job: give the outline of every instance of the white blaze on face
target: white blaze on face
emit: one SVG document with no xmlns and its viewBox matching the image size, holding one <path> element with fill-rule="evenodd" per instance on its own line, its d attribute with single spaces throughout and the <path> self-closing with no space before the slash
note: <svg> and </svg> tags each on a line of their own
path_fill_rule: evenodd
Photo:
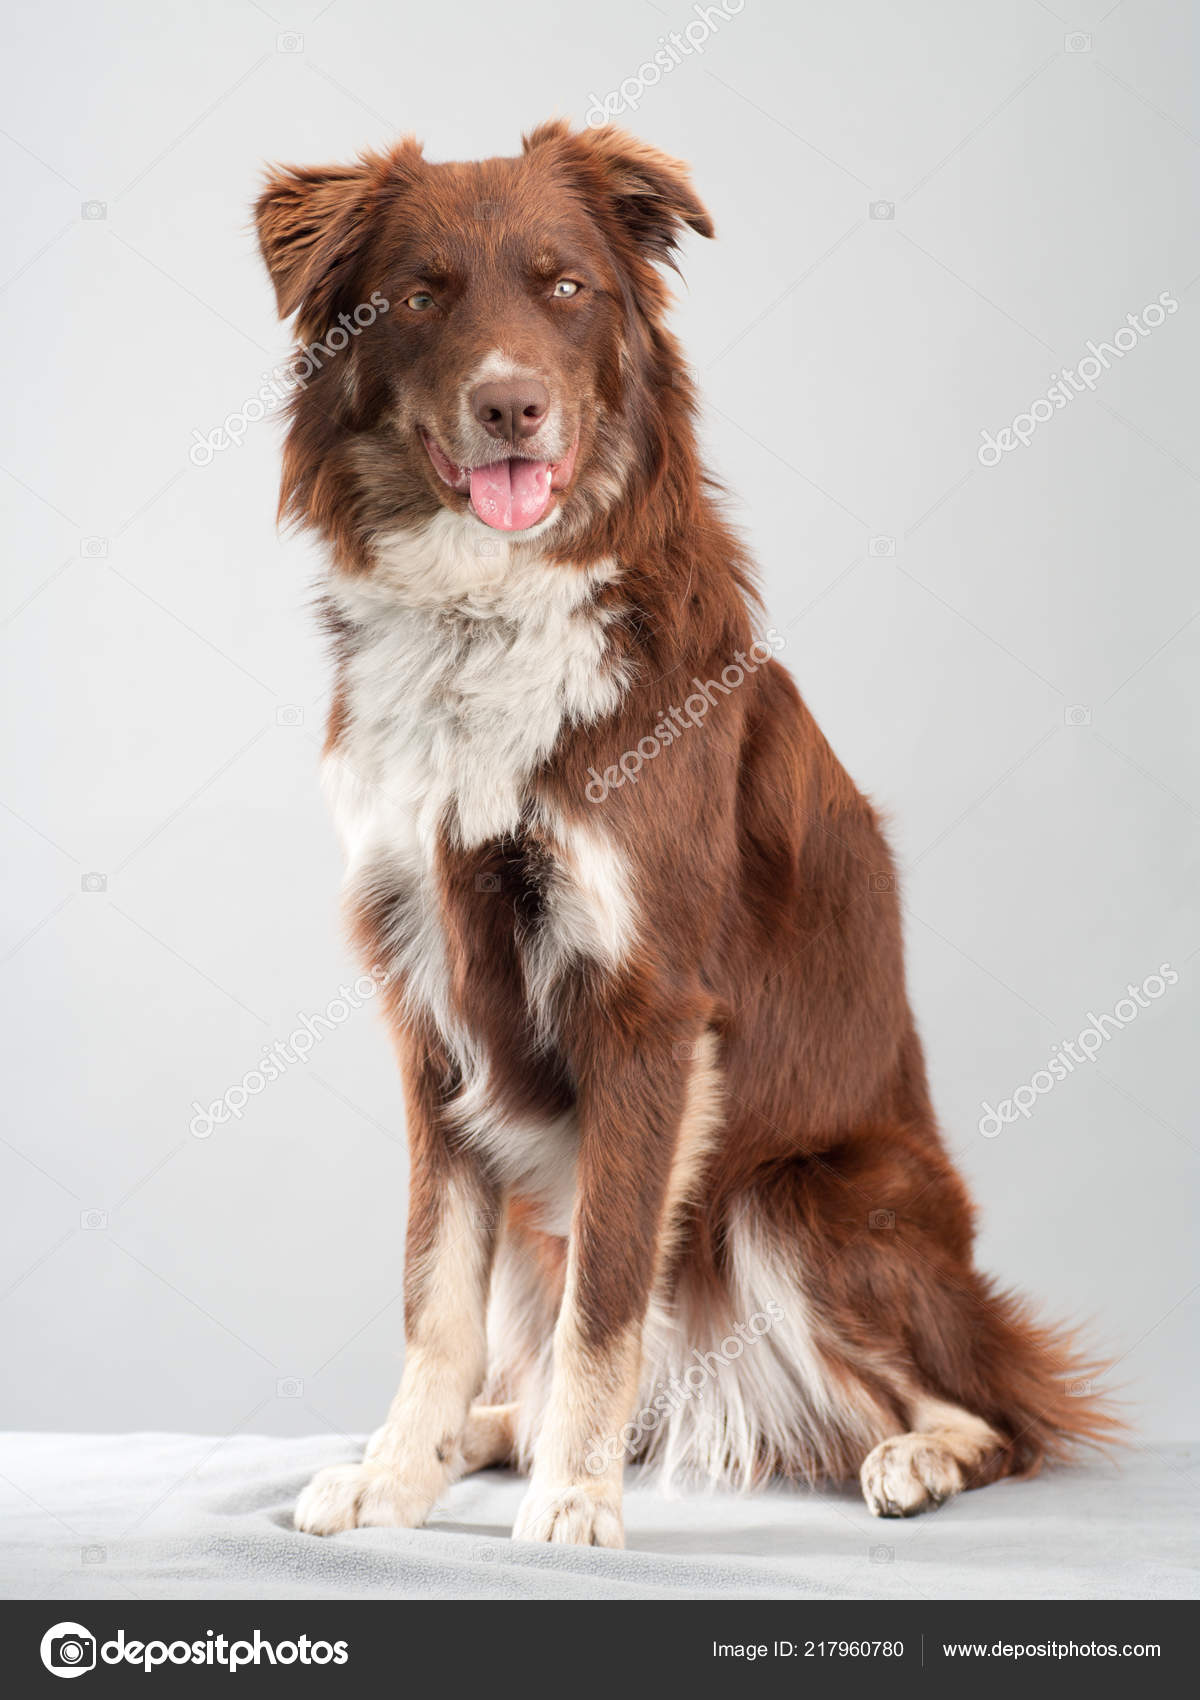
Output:
<svg viewBox="0 0 1200 1700">
<path fill-rule="evenodd" d="M 529 381 L 542 382 L 538 374 L 496 348 L 489 352 L 463 382 L 458 396 L 456 444 L 426 442 L 436 473 L 457 492 L 469 493 L 472 513 L 488 527 L 502 533 L 528 533 L 547 518 L 554 490 L 569 482 L 574 463 L 574 444 L 568 433 L 561 408 L 552 407 L 537 435 L 536 446 L 526 443 L 536 456 L 508 455 L 476 418 L 473 398 L 482 384 Z"/>
</svg>

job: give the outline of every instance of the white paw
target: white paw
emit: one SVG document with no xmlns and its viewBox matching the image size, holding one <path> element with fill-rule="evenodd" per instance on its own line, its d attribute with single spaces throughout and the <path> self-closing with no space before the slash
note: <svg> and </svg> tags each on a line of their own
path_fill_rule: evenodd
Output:
<svg viewBox="0 0 1200 1700">
<path fill-rule="evenodd" d="M 624 1546 L 623 1526 L 619 1499 L 599 1495 L 591 1485 L 568 1486 L 559 1492 L 546 1493 L 535 1486 L 528 1490 L 519 1509 L 513 1532 L 513 1539 L 552 1543 L 619 1548 Z"/>
<path fill-rule="evenodd" d="M 867 1456 L 860 1473 L 861 1485 L 868 1506 L 875 1516 L 906 1517 L 938 1506 L 961 1491 L 964 1485 L 960 1466 L 945 1443 L 937 1435 L 909 1433 L 883 1441 Z"/>
<path fill-rule="evenodd" d="M 412 1493 L 390 1473 L 368 1462 L 330 1466 L 318 1472 L 301 1493 L 294 1514 L 294 1527 L 307 1534 L 326 1535 L 357 1527 L 417 1527 L 425 1521 L 433 1501 L 427 1496 Z"/>
</svg>

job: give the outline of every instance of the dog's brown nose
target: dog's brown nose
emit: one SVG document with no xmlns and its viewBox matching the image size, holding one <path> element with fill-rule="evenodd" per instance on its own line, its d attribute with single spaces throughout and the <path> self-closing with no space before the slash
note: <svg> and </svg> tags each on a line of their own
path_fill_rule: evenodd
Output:
<svg viewBox="0 0 1200 1700">
<path fill-rule="evenodd" d="M 539 428 L 549 408 L 549 395 L 544 385 L 534 378 L 481 384 L 471 394 L 471 407 L 474 417 L 492 437 L 512 442 L 533 436 Z"/>
</svg>

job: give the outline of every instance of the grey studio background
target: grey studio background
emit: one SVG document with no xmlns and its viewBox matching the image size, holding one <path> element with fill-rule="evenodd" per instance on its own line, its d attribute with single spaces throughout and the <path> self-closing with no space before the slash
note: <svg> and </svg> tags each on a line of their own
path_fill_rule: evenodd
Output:
<svg viewBox="0 0 1200 1700">
<path fill-rule="evenodd" d="M 7 731 L 0 774 L 5 1065 L 0 1323 L 6 1372 L 0 1420 L 6 1428 L 355 1434 L 380 1419 L 402 1361 L 401 1265 L 406 1169 L 398 1076 L 376 1012 L 354 1010 L 226 1124 L 194 1132 L 196 1106 L 216 1101 L 359 971 L 339 930 L 339 860 L 316 784 L 327 667 L 309 609 L 320 560 L 310 543 L 275 535 L 279 430 L 265 421 L 203 465 L 188 450 L 253 395 L 287 350 L 247 216 L 262 161 L 325 162 L 414 129 L 435 159 L 516 151 L 521 130 L 558 111 L 582 123 L 602 109 L 692 165 L 721 239 L 688 243 L 677 320 L 705 392 L 704 437 L 759 560 L 786 661 L 849 771 L 888 813 L 903 869 L 911 983 L 946 1135 L 982 1206 L 981 1262 L 1055 1316 L 1092 1317 L 1150 1446 L 1194 1429 L 1197 889 L 1194 685 L 1197 662 L 1195 373 L 1200 313 L 1194 8 L 1164 0 L 745 2 L 704 16 L 682 0 L 613 0 L 602 12 L 533 0 L 495 37 L 493 5 L 157 3 L 9 5 L 5 168 L 2 684 Z M 1166 962 L 1179 978 L 993 1138 L 978 1122 Z M 1178 304 L 1061 406 L 1033 404 L 1164 293 Z M 1023 413 L 1027 440 L 981 464 L 977 450 Z M 673 31 L 689 45 L 655 78 L 643 68 Z"/>
</svg>

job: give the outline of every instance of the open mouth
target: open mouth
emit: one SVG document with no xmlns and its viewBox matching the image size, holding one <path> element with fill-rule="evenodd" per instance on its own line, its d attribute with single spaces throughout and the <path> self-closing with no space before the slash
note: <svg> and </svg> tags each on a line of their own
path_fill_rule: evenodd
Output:
<svg viewBox="0 0 1200 1700">
<path fill-rule="evenodd" d="M 471 511 L 485 524 L 503 531 L 521 531 L 537 524 L 549 510 L 554 492 L 567 486 L 572 476 L 578 447 L 578 434 L 563 459 L 553 462 L 514 457 L 472 467 L 460 465 L 450 459 L 427 432 L 421 432 L 430 459 L 442 482 L 461 494 L 469 495 Z"/>
</svg>

